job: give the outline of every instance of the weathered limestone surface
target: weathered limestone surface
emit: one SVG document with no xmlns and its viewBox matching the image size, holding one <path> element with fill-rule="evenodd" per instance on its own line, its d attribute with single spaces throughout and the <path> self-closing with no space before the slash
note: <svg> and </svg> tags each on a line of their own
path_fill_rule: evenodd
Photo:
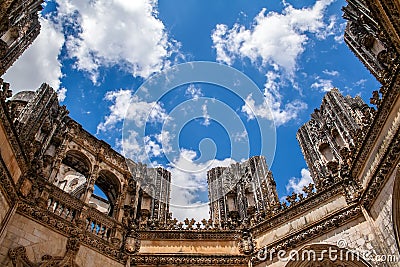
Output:
<svg viewBox="0 0 400 267">
<path fill-rule="evenodd" d="M 345 198 L 341 195 L 338 195 L 324 203 L 320 203 L 320 205 L 314 208 L 307 211 L 303 214 L 292 219 L 287 220 L 284 224 L 275 227 L 269 231 L 255 239 L 258 247 L 263 247 L 269 244 L 293 233 L 313 223 L 315 223 L 334 212 L 337 211 L 346 206 Z"/>
<path fill-rule="evenodd" d="M 80 245 L 79 251 L 76 257 L 76 262 L 79 266 L 86 267 L 95 267 L 102 266 L 104 267 L 109 266 L 121 267 L 125 266 L 121 264 L 116 261 L 105 256 L 85 246 Z"/>
<path fill-rule="evenodd" d="M 360 175 L 358 179 L 362 184 L 364 189 L 373 177 L 373 173 L 379 166 L 379 161 L 382 157 L 389 144 L 393 141 L 393 135 L 400 125 L 400 98 L 398 98 L 394 104 L 392 109 L 386 121 L 381 130 L 381 132 L 386 134 L 380 134 L 377 139 L 373 147 L 368 152 L 368 159 L 359 174 Z"/>
<path fill-rule="evenodd" d="M 392 211 L 393 211 L 392 203 L 393 191 L 393 186 L 395 178 L 395 172 L 390 177 L 389 181 L 385 185 L 383 189 L 378 196 L 371 208 L 370 214 L 372 218 L 373 222 L 373 226 L 376 233 L 379 237 L 381 244 L 384 244 L 385 250 L 386 253 L 396 255 L 400 259 L 399 252 L 396 243 L 393 225 Z"/>
<path fill-rule="evenodd" d="M 9 249 L 21 246 L 26 248 L 28 258 L 34 262 L 40 262 L 43 255 L 64 256 L 67 239 L 66 237 L 30 219 L 15 213 L 7 227 L 5 237 L 3 242 L 0 246 L 0 266 L 12 266 L 8 254 Z"/>
<path fill-rule="evenodd" d="M 2 191 L 0 190 L 0 222 L 0 226 L 1 224 L 5 218 L 6 215 L 10 207 L 9 204 L 5 198 L 5 197 Z"/>
</svg>

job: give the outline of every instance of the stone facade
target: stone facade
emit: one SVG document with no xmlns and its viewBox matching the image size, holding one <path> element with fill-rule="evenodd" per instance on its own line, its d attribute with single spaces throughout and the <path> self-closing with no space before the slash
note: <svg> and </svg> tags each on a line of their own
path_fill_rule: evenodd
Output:
<svg viewBox="0 0 400 267">
<path fill-rule="evenodd" d="M 171 173 L 161 168 L 151 169 L 140 163 L 130 161 L 115 151 L 105 142 L 97 139 L 69 117 L 66 107 L 60 106 L 53 89 L 44 83 L 36 92 L 20 92 L 7 101 L 11 94 L 8 83 L 0 82 L 0 266 L 274 266 L 399 266 L 400 194 L 400 80 L 399 76 L 400 44 L 400 3 L 396 0 L 348 1 L 348 6 L 344 8 L 344 17 L 349 20 L 345 33 L 345 41 L 356 55 L 382 84 L 381 90 L 372 92 L 371 102 L 376 108 L 370 108 L 358 98 L 344 97 L 335 88 L 325 96 L 320 108 L 311 115 L 311 120 L 301 127 L 297 136 L 315 184 L 304 187 L 304 194 L 292 194 L 282 204 L 277 197 L 274 179 L 261 155 L 225 168 L 214 168 L 208 172 L 211 217 L 200 222 L 188 219 L 179 223 L 169 211 Z M 4 72 L 35 36 L 34 32 L 38 31 L 37 11 L 40 1 L 15 1 L 1 2 L 1 40 L 6 52 L 1 58 L 0 74 Z M 296 253 L 316 253 L 318 260 L 295 258 Z M 333 250 L 339 258 L 333 259 L 325 252 Z M 25 14 L 26 21 L 17 21 L 17 14 Z M 6 54 L 10 47 L 17 54 Z"/>
</svg>

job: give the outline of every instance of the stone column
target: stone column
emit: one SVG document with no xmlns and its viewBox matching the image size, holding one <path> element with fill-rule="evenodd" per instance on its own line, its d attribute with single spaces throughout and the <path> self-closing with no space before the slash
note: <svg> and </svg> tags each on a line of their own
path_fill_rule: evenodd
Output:
<svg viewBox="0 0 400 267">
<path fill-rule="evenodd" d="M 85 191 L 84 195 L 82 199 L 86 204 L 88 204 L 92 194 L 93 194 L 95 182 L 98 177 L 99 170 L 99 166 L 98 165 L 94 165 L 93 168 L 93 170 L 89 176 L 88 182 L 87 182 Z"/>
</svg>

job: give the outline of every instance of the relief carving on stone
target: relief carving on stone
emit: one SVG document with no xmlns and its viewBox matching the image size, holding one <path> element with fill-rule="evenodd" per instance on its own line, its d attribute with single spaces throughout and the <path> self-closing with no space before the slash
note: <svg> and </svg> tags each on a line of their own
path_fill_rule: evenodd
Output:
<svg viewBox="0 0 400 267">
<path fill-rule="evenodd" d="M 78 238 L 72 237 L 67 240 L 66 249 L 64 256 L 60 257 L 61 256 L 42 255 L 42 261 L 35 263 L 30 260 L 29 259 L 26 254 L 26 248 L 22 246 L 11 249 L 8 252 L 14 266 L 17 267 L 80 267 L 75 261 L 76 256 L 79 250 L 80 244 Z"/>
</svg>

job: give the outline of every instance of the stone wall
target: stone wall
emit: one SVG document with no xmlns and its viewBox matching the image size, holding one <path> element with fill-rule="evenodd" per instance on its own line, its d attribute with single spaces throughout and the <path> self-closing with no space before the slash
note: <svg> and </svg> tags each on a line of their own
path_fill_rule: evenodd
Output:
<svg viewBox="0 0 400 267">
<path fill-rule="evenodd" d="M 20 246 L 24 246 L 26 249 L 28 258 L 33 262 L 40 262 L 43 255 L 59 256 L 63 256 L 65 252 L 67 238 L 64 236 L 54 231 L 49 228 L 37 223 L 36 222 L 17 213 L 11 219 L 7 227 L 4 240 L 0 245 L 0 266 L 13 266 L 9 257 L 8 252 L 10 248 L 14 248 Z"/>
<path fill-rule="evenodd" d="M 7 227 L 4 240 L 0 245 L 0 266 L 5 266 L 9 267 L 13 266 L 10 258 L 8 254 L 9 250 L 16 247 L 24 246 L 26 250 L 26 254 L 30 261 L 37 263 L 41 262 L 44 255 L 49 255 L 53 257 L 64 257 L 66 251 L 67 237 L 48 228 L 36 222 L 17 213 L 16 212 L 10 221 Z M 111 266 L 122 267 L 123 265 L 110 258 L 107 257 L 98 252 L 83 245 L 80 245 L 75 261 L 79 266 L 84 267 Z"/>
<path fill-rule="evenodd" d="M 306 243 L 309 244 L 327 244 L 353 252 L 372 266 L 399 266 L 400 257 L 396 245 L 393 232 L 392 213 L 391 205 L 392 201 L 391 191 L 393 187 L 393 175 L 390 182 L 388 182 L 372 208 L 371 213 L 372 221 L 365 217 L 366 213 L 354 220 L 328 233 Z M 286 266 L 289 261 L 279 260 L 275 257 L 273 262 L 263 261 L 256 266 L 268 266 L 277 267 Z M 281 253 L 281 259 L 289 256 L 292 250 L 299 252 L 305 246 L 303 245 L 294 248 Z M 267 251 L 268 258 L 270 253 Z"/>
<path fill-rule="evenodd" d="M 0 230 L 0 242 L 1 244 L 2 240 L 3 235 L 1 235 L 1 230 L 5 227 L 7 222 L 6 221 L 7 218 L 6 217 L 10 209 L 10 206 L 3 193 L 1 189 L 0 192 Z"/>
<path fill-rule="evenodd" d="M 81 245 L 75 261 L 79 266 L 84 267 L 96 267 L 101 266 L 105 267 L 108 266 L 119 267 L 123 267 L 124 265 L 113 260 L 85 246 Z"/>
<path fill-rule="evenodd" d="M 346 202 L 344 197 L 342 195 L 338 195 L 322 203 L 319 203 L 319 205 L 308 210 L 300 214 L 294 218 L 289 218 L 285 220 L 283 224 L 274 226 L 274 228 L 254 238 L 259 248 L 267 245 L 277 241 L 290 235 L 294 232 L 298 231 L 329 216 L 329 214 L 336 212 L 346 206 Z"/>
<path fill-rule="evenodd" d="M 373 225 L 383 247 L 385 253 L 392 254 L 396 255 L 400 261 L 399 252 L 397 248 L 393 226 L 393 208 L 392 206 L 393 188 L 395 177 L 395 172 L 393 172 L 389 179 L 373 204 L 370 211 L 370 215 L 373 221 Z"/>
</svg>

